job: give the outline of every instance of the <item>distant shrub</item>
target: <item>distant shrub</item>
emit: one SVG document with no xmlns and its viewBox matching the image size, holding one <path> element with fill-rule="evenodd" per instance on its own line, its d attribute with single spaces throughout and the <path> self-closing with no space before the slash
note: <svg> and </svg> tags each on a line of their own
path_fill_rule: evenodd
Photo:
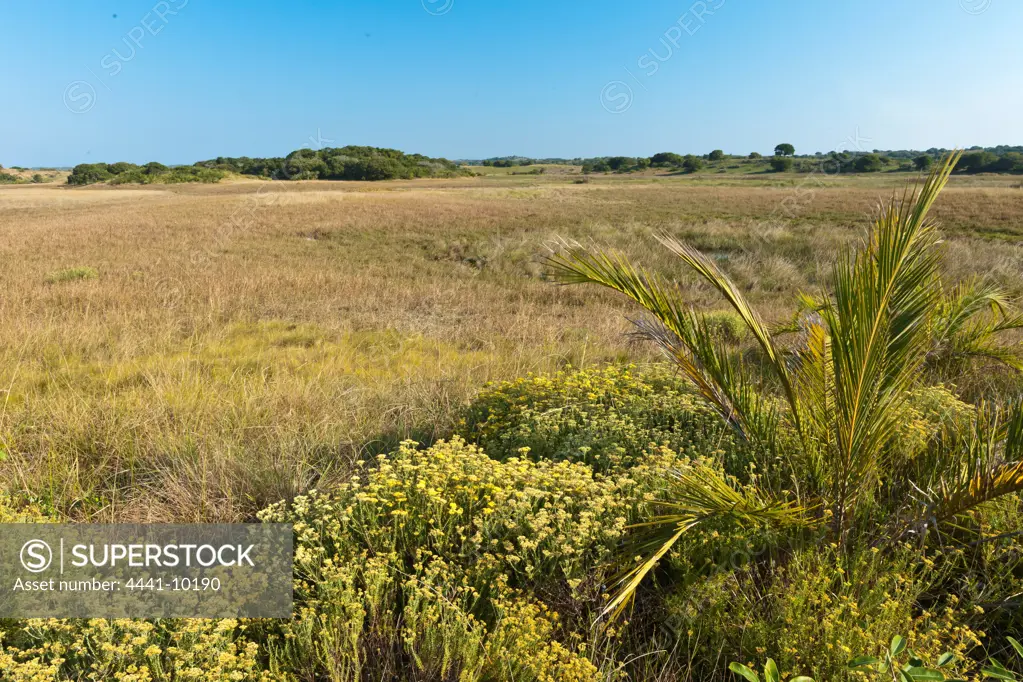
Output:
<svg viewBox="0 0 1023 682">
<path fill-rule="evenodd" d="M 1003 151 L 999 148 L 995 149 L 999 149 L 999 153 L 986 150 L 973 150 L 963 154 L 956 166 L 956 171 L 962 173 L 1023 173 L 1023 153 L 1015 150 L 1007 150 Z"/>
<path fill-rule="evenodd" d="M 127 171 L 135 170 L 139 168 L 137 164 L 126 162 L 119 162 L 107 165 L 107 169 L 111 174 L 118 175 Z"/>
<path fill-rule="evenodd" d="M 792 158 L 781 156 L 776 156 L 770 159 L 770 163 L 771 169 L 775 172 L 786 172 L 792 170 L 794 163 Z"/>
<path fill-rule="evenodd" d="M 607 159 L 607 163 L 612 171 L 619 171 L 628 169 L 636 165 L 637 159 L 630 157 L 617 156 L 619 157 L 611 157 Z"/>
<path fill-rule="evenodd" d="M 916 157 L 913 160 L 914 167 L 918 170 L 923 171 L 928 171 L 934 162 L 934 158 L 932 156 L 924 154 Z"/>
<path fill-rule="evenodd" d="M 691 155 L 685 155 L 682 165 L 682 169 L 687 173 L 693 173 L 701 170 L 704 166 L 704 162 L 701 158 Z"/>
<path fill-rule="evenodd" d="M 36 184 L 44 183 L 47 180 L 41 174 L 36 173 L 32 177 L 31 181 Z"/>
<path fill-rule="evenodd" d="M 19 182 L 19 177 L 15 175 L 3 172 L 0 172 L 0 184 L 13 184 Z"/>
<path fill-rule="evenodd" d="M 684 160 L 680 154 L 669 152 L 656 153 L 649 159 L 650 165 L 663 167 L 664 166 L 678 167 L 682 165 Z"/>
<path fill-rule="evenodd" d="M 99 273 L 95 268 L 89 267 L 73 267 L 55 271 L 48 274 L 44 280 L 48 283 L 56 283 L 95 279 L 98 278 Z"/>
<path fill-rule="evenodd" d="M 94 164 L 80 164 L 74 167 L 67 180 L 67 184 L 72 185 L 85 185 L 108 181 L 114 176 L 110 171 L 107 164 L 101 163 Z"/>
<path fill-rule="evenodd" d="M 174 184 L 198 182 L 203 183 L 215 183 L 227 176 L 227 172 L 216 169 L 190 166 L 186 167 L 176 167 L 161 171 L 154 168 L 151 173 L 143 168 L 131 169 L 116 176 L 109 181 L 111 185 L 132 184 Z"/>
<path fill-rule="evenodd" d="M 748 156 L 749 159 L 761 159 L 762 157 L 761 153 L 755 152 L 751 152 Z"/>
<path fill-rule="evenodd" d="M 853 167 L 856 172 L 877 172 L 883 169 L 885 165 L 884 161 L 879 155 L 870 153 L 858 156 L 854 162 Z"/>
<path fill-rule="evenodd" d="M 711 161 L 716 161 L 720 160 L 724 158 L 724 154 L 723 150 L 715 149 L 708 154 L 708 159 Z"/>
<path fill-rule="evenodd" d="M 774 150 L 775 156 L 790 156 L 794 155 L 795 151 L 794 146 L 788 143 L 783 143 L 777 145 Z"/>
<path fill-rule="evenodd" d="M 347 146 L 342 148 L 306 149 L 296 150 L 284 158 L 220 158 L 198 162 L 194 166 L 278 180 L 305 180 L 314 179 L 337 180 L 372 180 L 409 179 L 421 177 L 451 177 L 474 174 L 472 170 L 458 165 L 446 159 L 432 158 L 417 154 L 406 154 L 398 150 L 363 146 Z M 510 167 L 518 164 L 510 160 L 487 160 L 482 165 L 494 167 Z"/>
<path fill-rule="evenodd" d="M 370 180 L 409 179 L 421 177 L 452 177 L 462 175 L 475 175 L 471 169 L 461 167 L 445 159 L 437 159 L 390 149 L 350 146 L 342 148 L 328 148 L 320 150 L 300 149 L 283 158 L 229 158 L 221 157 L 187 166 L 170 167 L 158 162 L 151 162 L 141 166 L 124 162 L 113 164 L 82 164 L 74 168 L 67 181 L 71 185 L 84 185 L 109 181 L 113 184 L 139 183 L 137 184 L 200 182 L 208 183 L 217 182 L 232 173 L 283 180 L 329 179 L 334 180 Z"/>
</svg>

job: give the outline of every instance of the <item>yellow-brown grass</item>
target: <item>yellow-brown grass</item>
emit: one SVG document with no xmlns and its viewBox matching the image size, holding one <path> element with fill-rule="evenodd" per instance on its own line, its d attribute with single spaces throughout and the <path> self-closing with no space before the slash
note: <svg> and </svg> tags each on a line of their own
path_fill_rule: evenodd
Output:
<svg viewBox="0 0 1023 682">
<path fill-rule="evenodd" d="M 0 321 L 0 444 L 6 456 L 0 467 L 5 486 L 75 518 L 150 520 L 233 520 L 247 518 L 267 503 L 347 476 L 349 463 L 411 437 L 427 440 L 449 428 L 465 401 L 487 380 L 623 358 L 646 359 L 651 350 L 630 344 L 624 303 L 601 291 L 557 287 L 544 280 L 543 256 L 558 237 L 610 244 L 668 275 L 681 272 L 651 238 L 653 231 L 669 231 L 715 254 L 769 316 L 787 316 L 795 291 L 816 288 L 838 248 L 862 236 L 873 204 L 906 178 L 807 178 L 799 176 L 719 180 L 713 177 L 599 177 L 578 185 L 571 176 L 553 174 L 383 183 L 255 182 L 137 188 L 0 187 Z M 1023 256 L 1014 241 L 1023 235 L 1023 191 L 1003 177 L 954 181 L 935 209 L 950 238 L 949 277 L 981 272 L 1019 292 Z M 684 275 L 681 283 L 698 306 L 717 302 Z M 58 275 L 89 267 L 96 275 Z"/>
</svg>

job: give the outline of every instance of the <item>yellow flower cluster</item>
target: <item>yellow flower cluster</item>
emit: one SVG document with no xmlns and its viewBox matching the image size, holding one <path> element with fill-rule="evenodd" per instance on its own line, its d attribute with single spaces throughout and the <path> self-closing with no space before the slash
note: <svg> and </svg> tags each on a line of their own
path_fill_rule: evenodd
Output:
<svg viewBox="0 0 1023 682">
<path fill-rule="evenodd" d="M 526 377 L 491 385 L 484 389 L 470 405 L 459 433 L 469 440 L 480 444 L 490 456 L 500 459 L 525 455 L 534 460 L 585 462 L 598 473 L 621 470 L 642 460 L 653 445 L 663 445 L 691 457 L 732 446 L 732 436 L 723 427 L 721 420 L 677 377 L 655 367 L 642 372 L 631 366 L 610 366 L 605 368 Z"/>
<path fill-rule="evenodd" d="M 277 678 L 262 670 L 259 660 L 259 645 L 245 637 L 245 626 L 234 620 L 187 620 L 161 621 L 92 619 L 87 621 L 46 619 L 28 620 L 20 630 L 7 632 L 0 649 L 0 669 L 3 680 L 15 682 L 37 682 L 67 679 L 96 680 L 115 680 L 123 682 L 166 682 L 183 680 L 234 682 L 268 682 Z"/>
</svg>

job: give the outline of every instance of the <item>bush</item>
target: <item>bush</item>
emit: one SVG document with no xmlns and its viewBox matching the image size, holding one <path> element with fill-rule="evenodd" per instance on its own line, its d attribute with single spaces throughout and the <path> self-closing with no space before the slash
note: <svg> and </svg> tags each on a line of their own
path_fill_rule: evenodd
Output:
<svg viewBox="0 0 1023 682">
<path fill-rule="evenodd" d="M 940 579 L 940 572 L 921 563 L 911 548 L 890 559 L 865 547 L 849 557 L 831 546 L 797 549 L 789 561 L 775 568 L 765 586 L 752 565 L 719 573 L 668 599 L 668 626 L 678 631 L 691 633 L 686 645 L 694 654 L 693 679 L 712 679 L 720 666 L 718 654 L 743 662 L 758 660 L 767 652 L 776 660 L 783 675 L 804 674 L 821 681 L 856 679 L 848 674 L 848 662 L 857 655 L 879 655 L 888 645 L 894 633 L 908 634 L 909 645 L 921 656 L 933 660 L 948 650 L 957 655 L 956 672 L 971 673 L 970 652 L 980 644 L 980 634 L 968 626 L 974 610 L 961 607 L 956 597 L 948 597 L 921 612 L 917 606 Z"/>
<path fill-rule="evenodd" d="M 763 158 L 761 154 L 757 152 L 751 152 L 748 156 L 749 159 L 753 159 L 754 160 Z"/>
<path fill-rule="evenodd" d="M 858 156 L 854 162 L 853 167 L 856 172 L 876 172 L 881 171 L 884 167 L 884 162 L 880 156 L 876 154 L 866 154 Z"/>
<path fill-rule="evenodd" d="M 661 167 L 667 166 L 674 167 L 680 167 L 684 160 L 682 156 L 676 153 L 666 152 L 658 153 L 650 157 L 650 165 Z"/>
<path fill-rule="evenodd" d="M 99 163 L 95 164 L 80 164 L 74 167 L 67 180 L 67 184 L 72 185 L 87 185 L 106 181 L 114 176 L 109 170 L 107 164 Z"/>
<path fill-rule="evenodd" d="M 108 164 L 107 169 L 111 174 L 116 175 L 129 171 L 139 169 L 139 165 L 127 162 L 119 162 L 112 164 Z"/>
<path fill-rule="evenodd" d="M 704 161 L 698 157 L 691 155 L 685 155 L 682 165 L 682 169 L 687 173 L 694 173 L 700 170 L 704 167 Z"/>
<path fill-rule="evenodd" d="M 708 155 L 708 159 L 711 161 L 716 161 L 720 160 L 724 158 L 724 154 L 723 150 L 717 149 L 712 151 Z"/>
<path fill-rule="evenodd" d="M 599 473 L 634 466 L 655 446 L 663 446 L 693 458 L 730 446 L 732 437 L 721 428 L 717 417 L 681 381 L 659 370 L 641 374 L 633 367 L 613 367 L 529 377 L 487 386 L 470 405 L 458 429 L 459 435 L 477 444 L 492 457 L 502 460 L 525 456 L 535 461 L 565 461 L 586 463 Z"/>
<path fill-rule="evenodd" d="M 770 162 L 771 169 L 775 172 L 784 172 L 791 171 L 793 167 L 793 161 L 790 157 L 776 156 L 771 159 Z"/>
<path fill-rule="evenodd" d="M 607 159 L 607 163 L 611 170 L 616 171 L 623 171 L 636 165 L 637 161 L 635 158 L 618 156 L 619 157 L 611 157 Z"/>
<path fill-rule="evenodd" d="M 783 143 L 777 145 L 774 150 L 774 154 L 777 156 L 790 156 L 794 155 L 795 151 L 794 146 L 788 143 Z"/>
<path fill-rule="evenodd" d="M 307 670 L 311 678 L 327 677 L 327 662 L 346 671 L 344 679 L 381 678 L 381 671 L 402 669 L 404 659 L 432 679 L 510 679 L 507 671 L 519 671 L 516 679 L 592 680 L 597 669 L 578 653 L 579 639 L 561 641 L 565 631 L 585 632 L 591 613 L 569 623 L 538 597 L 553 598 L 582 611 L 605 578 L 602 570 L 632 513 L 627 496 L 635 483 L 596 479 L 586 466 L 569 463 L 533 462 L 515 457 L 501 463 L 457 439 L 422 450 L 409 442 L 329 495 L 315 493 L 296 499 L 291 508 L 278 504 L 260 515 L 264 521 L 296 524 L 296 618 L 281 625 L 288 648 L 275 653 L 279 665 Z"/>
</svg>

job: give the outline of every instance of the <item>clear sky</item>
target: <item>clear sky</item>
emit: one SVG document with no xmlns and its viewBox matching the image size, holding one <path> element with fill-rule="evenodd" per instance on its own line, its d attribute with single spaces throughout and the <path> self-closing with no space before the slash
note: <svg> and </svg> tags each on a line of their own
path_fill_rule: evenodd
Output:
<svg viewBox="0 0 1023 682">
<path fill-rule="evenodd" d="M 156 0 L 10 1 L 3 3 L 0 36 L 5 63 L 0 79 L 0 163 L 9 166 L 69 165 L 93 161 L 188 163 L 217 156 L 278 156 L 303 146 L 375 145 L 445 157 L 647 155 L 660 151 L 704 153 L 718 147 L 729 153 L 770 152 L 776 143 L 790 141 L 800 153 L 842 148 L 898 149 L 1023 143 L 1023 0 L 1006 0 L 372 0 L 294 1 Z"/>
</svg>

